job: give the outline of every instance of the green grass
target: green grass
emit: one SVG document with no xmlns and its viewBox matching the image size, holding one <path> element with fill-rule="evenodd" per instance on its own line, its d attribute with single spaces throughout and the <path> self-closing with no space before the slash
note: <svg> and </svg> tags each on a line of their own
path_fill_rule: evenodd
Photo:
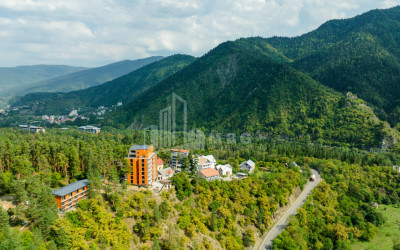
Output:
<svg viewBox="0 0 400 250">
<path fill-rule="evenodd" d="M 373 239 L 369 242 L 358 242 L 352 245 L 352 249 L 359 250 L 357 249 L 384 250 L 389 250 L 393 249 L 393 240 L 400 241 L 400 209 L 393 206 L 383 205 L 379 205 L 379 209 L 383 214 L 386 220 L 385 224 L 382 225 L 377 233 Z"/>
</svg>

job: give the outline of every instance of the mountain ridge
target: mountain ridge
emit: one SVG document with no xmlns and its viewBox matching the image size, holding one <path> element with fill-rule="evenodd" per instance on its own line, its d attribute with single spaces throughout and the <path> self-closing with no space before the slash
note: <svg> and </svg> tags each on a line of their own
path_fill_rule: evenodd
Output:
<svg viewBox="0 0 400 250">
<path fill-rule="evenodd" d="M 111 106 L 121 102 L 125 103 L 129 102 L 149 88 L 154 86 L 161 80 L 177 71 L 181 68 L 192 62 L 195 58 L 191 56 L 183 55 L 173 55 L 146 65 L 134 71 L 113 80 L 100 85 L 81 90 L 64 93 L 31 93 L 26 95 L 19 100 L 20 103 L 40 103 L 40 108 L 34 112 L 66 114 L 75 109 L 96 108 L 99 106 Z"/>
<path fill-rule="evenodd" d="M 41 92 L 67 92 L 75 90 L 84 89 L 89 87 L 96 86 L 108 81 L 112 80 L 121 76 L 129 73 L 137 69 L 155 61 L 161 60 L 163 57 L 159 56 L 150 57 L 136 60 L 124 60 L 98 67 L 85 70 L 80 72 L 76 72 L 66 75 L 61 76 L 56 78 L 47 80 L 42 82 L 36 82 L 34 87 L 26 89 L 20 93 L 22 94 L 24 93 Z"/>
<path fill-rule="evenodd" d="M 40 64 L 38 65 L 24 65 L 13 67 L 0 67 L 0 101 L 2 100 L 5 104 L 13 94 L 12 89 L 22 89 L 28 84 L 38 81 L 52 78 L 66 74 L 83 70 L 88 68 L 76 66 L 60 65 L 54 65 Z"/>
</svg>

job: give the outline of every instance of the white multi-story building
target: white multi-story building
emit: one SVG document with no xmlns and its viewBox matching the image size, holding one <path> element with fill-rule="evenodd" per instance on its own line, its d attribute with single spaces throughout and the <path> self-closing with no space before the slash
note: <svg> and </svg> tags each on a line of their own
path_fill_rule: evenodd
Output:
<svg viewBox="0 0 400 250">
<path fill-rule="evenodd" d="M 84 132 L 89 132 L 95 134 L 101 133 L 100 132 L 101 129 L 97 127 L 88 125 L 89 126 L 83 126 L 79 127 L 79 131 Z"/>
<path fill-rule="evenodd" d="M 216 163 L 216 161 L 213 155 L 209 155 L 205 156 L 200 156 L 198 159 L 198 170 L 204 169 L 211 168 L 215 169 Z"/>
<path fill-rule="evenodd" d="M 181 163 L 179 162 L 179 158 L 181 159 L 189 156 L 189 150 L 179 149 L 171 149 L 171 161 L 170 165 L 172 169 L 176 170 L 181 168 Z"/>
</svg>

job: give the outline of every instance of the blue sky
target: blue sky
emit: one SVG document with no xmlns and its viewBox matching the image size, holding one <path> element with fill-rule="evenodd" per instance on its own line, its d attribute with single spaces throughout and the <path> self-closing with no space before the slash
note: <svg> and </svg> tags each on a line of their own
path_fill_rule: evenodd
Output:
<svg viewBox="0 0 400 250">
<path fill-rule="evenodd" d="M 327 20 L 341 18 L 349 18 L 375 8 L 387 8 L 400 5 L 400 0 L 258 0 L 191 0 L 187 1 L 167 0 L 66 0 L 0 0 L 0 66 L 8 66 L 42 64 L 61 64 L 92 67 L 126 59 L 137 59 L 157 55 L 167 56 L 172 54 L 179 53 L 201 56 L 222 42 L 252 35 L 266 37 L 275 36 L 297 36 L 315 29 Z"/>
</svg>

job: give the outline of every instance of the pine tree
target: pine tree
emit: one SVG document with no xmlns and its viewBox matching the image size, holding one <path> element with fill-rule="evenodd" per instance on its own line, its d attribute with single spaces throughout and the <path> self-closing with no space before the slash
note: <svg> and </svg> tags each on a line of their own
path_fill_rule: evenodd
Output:
<svg viewBox="0 0 400 250">
<path fill-rule="evenodd" d="M 8 213 L 3 209 L 4 208 L 0 206 L 0 233 L 2 233 L 5 228 L 9 226 L 9 218 Z"/>
</svg>

